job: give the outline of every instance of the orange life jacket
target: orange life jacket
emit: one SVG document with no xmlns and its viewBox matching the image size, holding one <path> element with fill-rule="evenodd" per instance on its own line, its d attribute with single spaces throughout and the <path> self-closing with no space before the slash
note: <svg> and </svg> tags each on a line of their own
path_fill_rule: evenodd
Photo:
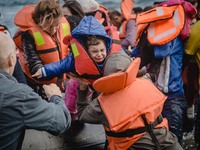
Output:
<svg viewBox="0 0 200 150">
<path fill-rule="evenodd" d="M 2 25 L 0 25 L 0 32 L 2 32 L 9 36 L 10 38 L 11 36 L 10 31 L 8 30 L 6 26 Z"/>
<path fill-rule="evenodd" d="M 5 28 L 5 27 L 0 25 L 0 31 L 3 32 L 4 32 Z"/>
<path fill-rule="evenodd" d="M 94 82 L 93 86 L 95 90 L 102 93 L 98 98 L 101 108 L 105 115 L 107 119 L 109 124 L 109 128 L 105 126 L 106 134 L 111 132 L 116 134 L 122 132 L 124 132 L 130 129 L 137 129 L 146 126 L 142 119 L 142 116 L 146 115 L 146 119 L 149 124 L 155 121 L 162 111 L 163 105 L 166 99 L 166 97 L 149 81 L 143 78 L 136 78 L 140 62 L 140 58 L 136 58 L 131 64 L 125 72 L 121 72 L 113 74 L 103 77 L 99 79 Z M 118 150 L 123 150 L 127 149 L 137 141 L 140 137 L 147 132 L 136 134 L 132 136 L 126 137 L 118 137 L 108 136 L 108 149 L 113 150 L 113 149 Z M 154 128 L 167 127 L 167 120 L 165 119 L 159 124 Z"/>
<path fill-rule="evenodd" d="M 127 22 L 131 19 L 135 19 L 136 17 L 136 15 L 134 14 L 132 14 L 132 9 L 134 5 L 134 1 L 132 0 L 122 0 L 121 5 L 120 3 L 120 7 L 122 14 L 122 15 L 124 19 L 120 27 L 119 32 L 119 36 L 121 43 L 122 43 L 126 36 L 126 28 Z"/>
<path fill-rule="evenodd" d="M 85 48 L 80 43 L 80 42 L 73 37 L 72 36 L 68 36 L 68 37 L 64 39 L 64 43 L 70 45 L 72 53 L 73 53 L 75 66 L 76 72 L 78 75 L 79 76 L 84 79 L 87 83 L 92 84 L 94 81 L 103 76 L 102 71 L 101 71 L 96 63 L 90 56 Z M 108 55 L 112 53 L 117 52 L 115 50 L 111 49 L 108 54 Z"/>
<path fill-rule="evenodd" d="M 121 47 L 119 35 L 117 30 L 115 26 L 112 25 L 108 14 L 108 10 L 104 7 L 105 6 L 99 5 L 99 8 L 96 12 L 94 16 L 97 20 L 99 20 L 100 23 L 104 22 L 103 14 L 105 14 L 106 18 L 106 22 L 107 26 L 104 27 L 105 30 L 109 36 L 112 40 L 112 44 L 111 49 L 112 52 L 117 52 L 121 51 Z"/>
<path fill-rule="evenodd" d="M 150 43 L 150 44 L 161 45 L 166 43 L 172 40 L 177 37 L 180 33 L 184 26 L 185 20 L 185 15 L 184 8 L 181 6 L 183 5 L 176 5 L 172 6 L 162 6 L 156 7 L 145 12 L 141 13 L 137 15 L 136 22 L 138 26 L 138 29 L 136 37 L 136 41 L 139 41 L 140 38 L 143 32 L 143 31 L 147 30 L 147 37 Z"/>
<path fill-rule="evenodd" d="M 27 63 L 26 59 L 22 45 L 21 38 L 21 33 L 25 31 L 29 31 L 29 32 L 33 37 L 35 42 L 37 54 L 38 54 L 41 60 L 44 65 L 49 63 L 56 62 L 66 57 L 69 52 L 68 47 L 68 46 L 63 43 L 63 41 L 64 37 L 70 34 L 70 29 L 69 25 L 67 21 L 64 17 L 61 18 L 58 30 L 57 31 L 55 39 L 41 29 L 37 25 L 32 18 L 32 14 L 35 6 L 33 5 L 29 5 L 31 6 L 26 6 L 19 11 L 16 15 L 14 19 L 14 23 L 19 27 L 18 31 L 16 32 L 14 36 L 14 40 L 19 50 L 19 61 L 22 67 L 23 72 L 31 79 L 36 83 L 39 84 L 44 84 L 57 83 L 57 78 L 53 78 L 52 80 L 48 80 L 38 81 L 31 77 L 31 74 L 27 65 Z"/>
</svg>

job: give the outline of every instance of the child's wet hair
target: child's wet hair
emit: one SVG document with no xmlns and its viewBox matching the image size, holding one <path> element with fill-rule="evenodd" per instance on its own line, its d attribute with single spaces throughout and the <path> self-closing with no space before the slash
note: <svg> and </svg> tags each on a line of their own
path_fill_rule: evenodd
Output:
<svg viewBox="0 0 200 150">
<path fill-rule="evenodd" d="M 87 36 L 86 39 L 86 49 L 90 48 L 88 47 L 92 45 L 98 45 L 102 40 L 103 42 L 106 46 L 106 40 L 103 38 L 99 36 L 95 36 L 94 35 L 90 36 Z"/>
</svg>

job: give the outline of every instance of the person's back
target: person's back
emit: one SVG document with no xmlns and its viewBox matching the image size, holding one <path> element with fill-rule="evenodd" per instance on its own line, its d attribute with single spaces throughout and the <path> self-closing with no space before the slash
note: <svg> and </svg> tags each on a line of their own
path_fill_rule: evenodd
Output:
<svg viewBox="0 0 200 150">
<path fill-rule="evenodd" d="M 15 45 L 11 38 L 0 32 L 0 85 L 0 108 L 0 150 L 15 149 L 21 149 L 22 142 L 24 137 L 25 129 L 34 129 L 42 131 L 46 131 L 54 135 L 60 134 L 66 131 L 69 127 L 71 123 L 71 119 L 70 114 L 63 101 L 61 98 L 61 92 L 58 87 L 54 84 L 44 86 L 45 91 L 50 102 L 44 100 L 36 93 L 34 93 L 32 89 L 26 85 L 18 83 L 12 75 L 16 61 L 16 54 Z"/>
<path fill-rule="evenodd" d="M 138 43 L 137 47 L 133 51 L 136 55 L 135 50 L 138 49 L 140 54 L 141 54 L 140 58 L 148 58 L 145 64 L 144 63 L 145 59 L 142 59 L 143 65 L 147 65 L 147 72 L 146 77 L 151 79 L 156 85 L 167 97 L 163 110 L 162 115 L 168 119 L 169 124 L 169 128 L 178 138 L 180 143 L 182 141 L 183 133 L 183 120 L 185 117 L 186 108 L 187 104 L 184 95 L 183 84 L 181 76 L 182 68 L 182 61 L 184 50 L 183 44 L 183 40 L 186 35 L 184 31 L 185 25 L 185 12 L 184 5 L 191 6 L 185 2 L 181 1 L 180 2 L 174 1 L 168 1 L 167 3 L 174 2 L 171 4 L 165 5 L 160 4 L 160 7 L 155 7 L 137 16 L 138 29 L 137 35 Z M 162 16 L 157 14 L 151 14 L 156 10 L 160 9 L 164 11 Z M 166 19 L 166 15 L 173 14 L 173 17 Z M 167 34 L 174 28 L 176 28 L 172 34 Z M 174 24 L 174 20 L 178 21 L 177 25 Z M 149 55 L 149 48 L 151 49 L 151 55 Z M 145 39 L 147 41 L 145 45 L 143 43 Z M 174 15 L 178 12 L 178 16 Z M 147 36 L 143 37 L 144 33 Z"/>
<path fill-rule="evenodd" d="M 174 149 L 172 150 L 182 149 L 179 144 L 176 137 L 167 129 L 167 123 L 166 119 L 163 119 L 161 115 L 163 105 L 166 99 L 166 98 L 153 84 L 153 83 L 144 78 L 136 78 L 137 73 L 139 67 L 140 59 L 137 59 L 132 62 L 128 55 L 121 53 L 113 53 L 107 57 L 104 67 L 104 77 L 99 79 L 94 82 L 93 86 L 95 90 L 101 93 L 99 97 L 89 102 L 85 97 L 87 91 L 87 87 L 84 83 L 80 82 L 79 92 L 78 107 L 79 120 L 85 122 L 92 123 L 103 124 L 107 135 L 108 141 L 108 149 Z"/>
</svg>

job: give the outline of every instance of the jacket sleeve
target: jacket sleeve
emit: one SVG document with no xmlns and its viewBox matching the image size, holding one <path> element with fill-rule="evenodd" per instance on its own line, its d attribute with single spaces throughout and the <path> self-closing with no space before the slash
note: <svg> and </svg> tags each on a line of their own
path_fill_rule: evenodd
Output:
<svg viewBox="0 0 200 150">
<path fill-rule="evenodd" d="M 60 134 L 64 132 L 70 127 L 71 123 L 71 117 L 69 112 L 65 105 L 63 100 L 58 96 L 55 95 L 51 97 L 50 102 L 48 102 L 42 99 L 41 98 L 38 94 L 33 92 L 30 88 L 27 88 L 25 92 L 26 94 L 24 98 L 23 107 L 24 125 L 25 123 L 26 128 L 39 130 L 42 131 L 46 131 L 54 135 L 56 135 Z"/>
<path fill-rule="evenodd" d="M 91 101 L 87 99 L 88 91 L 89 90 L 85 90 L 83 91 L 78 89 L 78 98 L 77 100 L 78 114 L 79 121 L 87 123 L 96 124 L 103 124 L 107 126 L 108 126 L 108 122 L 104 114 L 101 109 L 99 102 L 97 98 Z"/>
<path fill-rule="evenodd" d="M 135 20 L 131 19 L 132 20 L 129 20 L 126 26 L 126 35 L 124 40 L 123 40 L 122 44 L 121 44 L 123 48 L 127 49 L 128 47 L 129 46 L 134 47 L 135 45 L 136 36 L 137 28 Z"/>
<path fill-rule="evenodd" d="M 31 74 L 37 73 L 36 72 L 37 70 L 43 67 L 43 63 L 42 62 L 36 51 L 36 46 L 33 38 L 28 31 L 22 33 L 22 44 L 24 49 L 24 53 L 26 57 L 26 60 L 28 64 L 28 68 L 29 68 Z"/>
<path fill-rule="evenodd" d="M 60 75 L 64 73 L 74 72 L 75 71 L 74 66 L 74 58 L 72 53 L 69 53 L 69 55 L 63 59 L 57 62 L 52 63 L 50 64 L 44 65 L 44 70 L 47 77 L 51 77 Z"/>
</svg>

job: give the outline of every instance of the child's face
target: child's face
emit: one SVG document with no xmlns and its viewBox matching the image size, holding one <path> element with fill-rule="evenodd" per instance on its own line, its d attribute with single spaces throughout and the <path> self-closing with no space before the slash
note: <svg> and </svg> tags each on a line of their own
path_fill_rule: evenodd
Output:
<svg viewBox="0 0 200 150">
<path fill-rule="evenodd" d="M 99 41 L 101 42 L 97 45 L 92 45 L 88 47 L 88 51 L 90 55 L 96 63 L 100 63 L 105 59 L 107 54 L 106 51 L 106 47 L 103 41 Z"/>
</svg>

